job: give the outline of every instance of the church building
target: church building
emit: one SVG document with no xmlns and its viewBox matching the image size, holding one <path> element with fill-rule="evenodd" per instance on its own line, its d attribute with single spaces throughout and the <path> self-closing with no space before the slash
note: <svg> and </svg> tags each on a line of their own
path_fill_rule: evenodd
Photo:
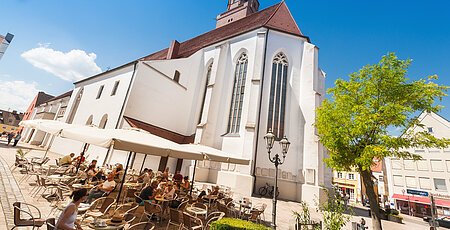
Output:
<svg viewBox="0 0 450 230">
<path fill-rule="evenodd" d="M 258 0 L 229 0 L 226 11 L 218 15 L 216 27 L 210 31 L 183 42 L 174 41 L 166 48 L 137 60 L 77 82 L 64 115 L 64 122 L 76 124 L 92 124 L 101 128 L 117 128 L 136 127 L 178 143 L 198 143 L 224 151 L 235 157 L 250 159 L 250 165 L 236 165 L 205 161 L 197 163 L 196 180 L 230 186 L 234 192 L 247 196 L 257 193 L 259 188 L 268 183 L 273 186 L 275 173 L 274 166 L 269 160 L 263 136 L 271 129 L 278 139 L 286 136 L 291 143 L 285 163 L 279 167 L 279 180 L 280 198 L 295 201 L 305 201 L 311 204 L 324 199 L 320 186 L 330 187 L 331 181 L 331 172 L 323 162 L 326 151 L 319 141 L 315 127 L 315 111 L 325 96 L 325 73 L 318 67 L 318 49 L 300 30 L 284 1 L 260 11 Z M 180 170 L 183 175 L 192 175 L 194 163 L 188 160 L 157 157 L 136 153 L 132 160 L 133 169 L 140 170 L 142 166 L 162 171 L 165 167 L 170 167 L 170 173 Z M 88 160 L 98 159 L 99 163 L 110 164 L 126 162 L 127 153 L 89 145 L 87 152 Z M 65 154 L 82 150 L 84 144 L 56 137 L 50 151 Z M 280 145 L 275 143 L 272 152 L 281 154 Z"/>
</svg>

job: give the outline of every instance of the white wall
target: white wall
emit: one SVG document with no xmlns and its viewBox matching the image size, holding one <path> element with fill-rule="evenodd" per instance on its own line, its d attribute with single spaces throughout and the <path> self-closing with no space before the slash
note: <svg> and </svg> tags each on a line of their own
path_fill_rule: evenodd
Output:
<svg viewBox="0 0 450 230">
<path fill-rule="evenodd" d="M 66 112 L 63 120 L 67 122 L 72 109 L 77 97 L 82 89 L 82 96 L 73 120 L 73 124 L 80 124 L 85 125 L 90 115 L 94 116 L 92 124 L 98 126 L 103 116 L 107 113 L 108 119 L 105 128 L 116 128 L 120 114 L 134 69 L 134 65 L 131 64 L 115 70 L 101 74 L 96 77 L 76 84 Z M 66 154 L 72 152 L 79 153 L 82 149 L 83 143 L 57 137 L 54 142 L 50 150 L 57 153 Z M 90 156 L 87 160 L 98 159 L 99 164 L 102 164 L 107 152 L 107 149 L 95 146 L 90 146 L 86 154 Z M 120 81 L 116 94 L 111 96 L 112 89 L 116 81 Z M 100 98 L 96 99 L 99 89 L 101 85 L 105 85 Z M 121 158 L 127 158 L 125 156 Z M 124 159 L 116 159 L 120 160 Z"/>
</svg>

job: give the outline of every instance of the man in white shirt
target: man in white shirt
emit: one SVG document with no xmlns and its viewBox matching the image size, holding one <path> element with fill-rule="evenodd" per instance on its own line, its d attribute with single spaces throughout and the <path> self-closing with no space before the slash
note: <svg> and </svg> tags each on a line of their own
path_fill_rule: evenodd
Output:
<svg viewBox="0 0 450 230">
<path fill-rule="evenodd" d="M 115 174 L 111 173 L 109 175 L 108 173 L 107 179 L 106 181 L 100 184 L 90 191 L 90 192 L 87 199 L 87 203 L 91 203 L 94 200 L 101 197 L 106 194 L 108 194 L 112 191 L 113 191 L 116 185 L 116 183 L 114 180 L 114 175 Z"/>
</svg>

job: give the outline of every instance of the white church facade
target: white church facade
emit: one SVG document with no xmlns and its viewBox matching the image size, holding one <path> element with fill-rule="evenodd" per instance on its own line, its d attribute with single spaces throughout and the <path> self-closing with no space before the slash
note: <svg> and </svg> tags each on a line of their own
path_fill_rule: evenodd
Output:
<svg viewBox="0 0 450 230">
<path fill-rule="evenodd" d="M 304 200 L 311 204 L 322 199 L 321 186 L 331 186 L 331 172 L 323 162 L 326 152 L 318 140 L 317 132 L 313 125 L 315 120 L 315 111 L 325 96 L 325 75 L 318 65 L 318 48 L 310 42 L 309 38 L 302 34 L 284 2 L 259 11 L 258 0 L 229 0 L 227 11 L 217 17 L 217 28 L 194 38 L 180 43 L 174 40 L 169 47 L 135 61 L 75 83 L 74 89 L 63 120 L 75 124 L 92 124 L 102 128 L 114 128 L 137 127 L 178 143 L 197 143 L 223 150 L 233 156 L 249 159 L 251 163 L 247 166 L 210 162 L 198 162 L 195 180 L 230 186 L 235 192 L 245 195 L 250 195 L 266 183 L 273 184 L 275 172 L 273 164 L 269 161 L 263 136 L 271 129 L 278 138 L 286 136 L 291 143 L 285 163 L 280 166 L 279 178 L 280 198 L 298 201 Z M 192 175 L 193 162 L 180 159 L 168 159 L 136 153 L 132 160 L 132 167 L 139 170 L 142 166 L 156 170 L 170 167 L 171 174 L 180 169 L 183 175 Z M 100 163 L 112 164 L 125 162 L 128 153 L 90 146 L 87 151 L 88 159 L 98 159 Z M 84 144 L 56 137 L 50 151 L 66 154 L 81 151 Z M 273 151 L 281 153 L 280 145 L 275 144 Z"/>
</svg>

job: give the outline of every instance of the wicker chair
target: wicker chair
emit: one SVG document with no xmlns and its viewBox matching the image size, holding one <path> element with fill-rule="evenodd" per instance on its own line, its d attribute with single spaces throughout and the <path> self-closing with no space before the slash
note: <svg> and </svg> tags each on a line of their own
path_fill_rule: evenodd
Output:
<svg viewBox="0 0 450 230">
<path fill-rule="evenodd" d="M 225 215 L 225 213 L 223 212 L 213 212 L 211 213 L 210 213 L 206 219 L 206 224 L 205 224 L 203 229 L 205 230 L 209 230 L 211 226 L 211 223 L 218 220 L 222 219 Z"/>
<path fill-rule="evenodd" d="M 81 223 L 82 223 L 85 218 L 90 217 L 98 218 L 108 214 L 109 210 L 113 205 L 116 199 L 107 197 L 102 197 L 92 202 L 92 203 L 90 207 L 85 213 L 82 218 Z"/>
<path fill-rule="evenodd" d="M 155 226 L 153 223 L 147 222 L 141 222 L 143 223 L 138 223 L 130 226 L 128 229 L 129 230 L 152 230 L 156 227 Z"/>
<path fill-rule="evenodd" d="M 149 201 L 144 201 L 144 214 L 141 216 L 140 223 L 142 219 L 145 215 L 150 221 L 151 219 L 151 217 L 156 216 L 158 221 L 161 219 L 162 211 L 163 210 L 161 206 L 157 204 L 150 203 Z"/>
<path fill-rule="evenodd" d="M 193 230 L 198 229 L 203 229 L 203 224 L 200 218 L 196 217 L 193 216 L 185 212 L 183 212 L 183 229 Z"/>
<path fill-rule="evenodd" d="M 170 225 L 172 225 L 176 226 L 180 229 L 182 227 L 183 223 L 182 212 L 177 209 L 174 209 L 170 208 L 169 211 L 169 216 L 170 218 L 166 228 L 166 230 L 168 230 Z"/>
</svg>

